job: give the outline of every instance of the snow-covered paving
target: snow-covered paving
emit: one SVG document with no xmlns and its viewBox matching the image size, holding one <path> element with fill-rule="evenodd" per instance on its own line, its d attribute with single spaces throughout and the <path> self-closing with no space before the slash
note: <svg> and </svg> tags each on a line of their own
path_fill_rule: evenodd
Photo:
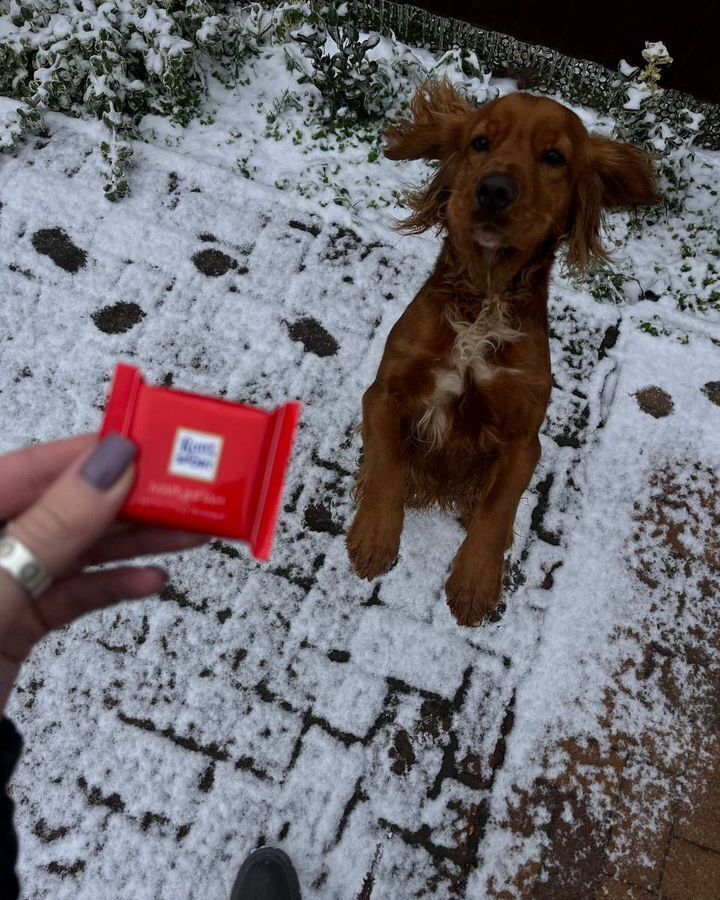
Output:
<svg viewBox="0 0 720 900">
<path fill-rule="evenodd" d="M 713 209 L 720 178 L 717 156 L 698 151 L 686 212 L 659 216 L 627 235 L 626 216 L 612 217 L 626 292 L 622 304 L 604 303 L 603 285 L 572 284 L 558 272 L 550 292 L 555 389 L 543 435 L 543 458 L 519 511 L 502 615 L 476 631 L 455 626 L 441 590 L 462 529 L 441 514 L 409 517 L 397 566 L 373 586 L 357 580 L 343 547 L 359 440 L 360 396 L 374 376 L 387 333 L 432 266 L 438 245 L 435 236 L 399 237 L 392 229 L 396 194 L 425 170 L 374 159 L 365 144 L 313 138 L 300 110 L 286 109 L 270 124 L 265 116 L 290 80 L 275 49 L 256 63 L 251 85 L 212 89 L 206 118 L 183 129 L 147 119 L 147 144 L 136 143 L 131 196 L 114 206 L 103 199 L 97 125 L 50 114 L 50 133 L 0 161 L 0 401 L 4 423 L 0 450 L 98 428 L 113 366 L 120 358 L 141 366 L 149 380 L 271 407 L 293 397 L 306 403 L 272 564 L 252 564 L 245 549 L 220 541 L 169 562 L 171 581 L 160 599 L 112 610 L 80 622 L 41 645 L 25 668 L 10 710 L 27 742 L 14 783 L 25 895 L 34 898 L 225 898 L 243 856 L 260 843 L 281 845 L 293 856 L 306 898 L 373 898 L 527 896 L 527 877 L 545 897 L 595 897 L 608 858 L 621 865 L 625 848 L 607 779 L 618 754 L 638 791 L 625 791 L 631 809 L 669 773 L 683 773 L 707 751 L 706 686 L 717 660 L 717 470 L 720 454 L 720 314 L 710 298 L 699 311 L 691 298 L 711 294 L 710 249 L 717 251 L 720 217 Z M 596 825 L 600 869 L 577 866 L 586 880 L 560 894 L 547 824 L 553 815 Z"/>
</svg>

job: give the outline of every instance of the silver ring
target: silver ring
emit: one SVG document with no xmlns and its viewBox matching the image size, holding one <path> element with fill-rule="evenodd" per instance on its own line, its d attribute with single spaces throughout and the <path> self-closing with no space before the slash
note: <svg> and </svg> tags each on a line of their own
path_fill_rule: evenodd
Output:
<svg viewBox="0 0 720 900">
<path fill-rule="evenodd" d="M 6 572 L 34 598 L 44 592 L 50 585 L 52 581 L 42 561 L 19 539 L 3 531 L 0 535 L 0 569 Z"/>
</svg>

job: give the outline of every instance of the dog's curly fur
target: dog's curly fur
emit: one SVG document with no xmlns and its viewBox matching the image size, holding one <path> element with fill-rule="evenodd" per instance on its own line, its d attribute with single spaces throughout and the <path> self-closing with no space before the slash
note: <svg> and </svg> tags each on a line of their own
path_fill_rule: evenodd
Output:
<svg viewBox="0 0 720 900">
<path fill-rule="evenodd" d="M 451 610 L 460 624 L 477 624 L 499 603 L 504 553 L 511 541 L 516 508 L 540 457 L 539 431 L 549 401 L 551 382 L 547 308 L 549 274 L 558 246 L 566 244 L 568 266 L 582 273 L 591 261 L 608 258 L 600 240 L 604 209 L 658 203 L 651 158 L 636 147 L 589 135 L 577 115 L 554 100 L 517 93 L 477 108 L 446 81 L 422 86 L 412 104 L 411 117 L 388 130 L 388 158 L 439 160 L 439 167 L 427 186 L 409 197 L 410 215 L 400 228 L 416 234 L 437 227 L 446 236 L 433 273 L 391 331 L 375 382 L 362 399 L 364 456 L 357 482 L 358 509 L 346 542 L 356 573 L 370 580 L 388 570 L 398 553 L 405 506 L 426 507 L 435 504 L 460 514 L 468 533 L 453 563 L 446 591 Z M 487 209 L 478 199 L 477 185 L 491 175 L 513 184 L 515 196 L 501 209 Z"/>
</svg>

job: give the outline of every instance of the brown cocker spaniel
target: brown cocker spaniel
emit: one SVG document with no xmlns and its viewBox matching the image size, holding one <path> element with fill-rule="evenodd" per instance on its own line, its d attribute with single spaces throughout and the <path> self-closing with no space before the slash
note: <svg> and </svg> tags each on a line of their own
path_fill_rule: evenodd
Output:
<svg viewBox="0 0 720 900">
<path fill-rule="evenodd" d="M 548 279 L 557 248 L 566 241 L 569 265 L 582 271 L 590 260 L 607 258 L 600 242 L 603 209 L 658 203 L 651 158 L 639 148 L 590 135 L 574 112 L 552 100 L 516 92 L 476 108 L 446 81 L 421 87 L 412 104 L 412 118 L 389 130 L 386 156 L 396 160 L 423 158 L 440 162 L 429 185 L 409 198 L 412 214 L 402 228 L 417 233 L 440 227 L 445 239 L 433 272 L 390 333 L 376 378 L 363 397 L 363 459 L 357 481 L 358 508 L 346 542 L 356 574 L 371 580 L 388 571 L 398 554 L 405 507 L 439 506 L 459 514 L 467 534 L 454 560 L 446 587 L 447 601 L 459 624 L 478 625 L 499 603 L 505 552 L 512 543 L 515 512 L 541 455 L 539 435 L 551 392 L 551 366 L 548 336 Z"/>
</svg>

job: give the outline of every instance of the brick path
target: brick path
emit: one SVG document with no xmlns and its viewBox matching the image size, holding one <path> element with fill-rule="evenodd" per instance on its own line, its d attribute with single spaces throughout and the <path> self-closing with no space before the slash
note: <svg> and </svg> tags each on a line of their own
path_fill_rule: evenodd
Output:
<svg viewBox="0 0 720 900">
<path fill-rule="evenodd" d="M 113 207 L 103 201 L 88 138 L 68 123 L 45 145 L 25 149 L 2 170 L 0 236 L 10 286 L 1 310 L 8 333 L 2 403 L 14 433 L 51 437 L 98 426 L 110 365 L 119 356 L 136 360 L 156 381 L 267 405 L 298 395 L 307 402 L 274 561 L 263 569 L 223 540 L 170 564 L 171 581 L 159 601 L 108 611 L 48 640 L 25 669 L 12 708 L 28 742 L 15 784 L 27 896 L 79 900 L 187 897 L 222 900 L 244 855 L 260 843 L 281 844 L 296 860 L 307 900 L 394 900 L 505 897 L 512 882 L 527 900 L 594 900 L 595 896 L 718 899 L 717 756 L 706 760 L 707 737 L 718 733 L 717 547 L 707 522 L 718 519 L 712 496 L 678 482 L 696 460 L 669 460 L 642 489 L 654 497 L 635 517 L 639 536 L 628 597 L 605 597 L 601 586 L 624 567 L 611 515 L 595 495 L 611 493 L 620 510 L 626 464 L 636 458 L 639 438 L 675 453 L 664 427 L 693 437 L 717 412 L 709 399 L 703 422 L 689 421 L 682 399 L 698 395 L 706 375 L 686 348 L 666 342 L 661 360 L 624 311 L 557 284 L 552 297 L 554 396 L 543 434 L 543 460 L 519 513 L 503 608 L 486 629 L 460 631 L 449 618 L 441 589 L 461 531 L 447 516 L 409 517 L 399 564 L 375 586 L 349 576 L 343 534 L 351 513 L 349 494 L 360 447 L 356 433 L 361 393 L 372 379 L 386 335 L 436 251 L 431 239 L 396 239 L 386 224 L 355 223 L 344 209 L 317 215 L 312 204 L 267 186 L 237 181 L 235 174 L 158 149 L 139 149 L 133 199 Z M 565 766 L 516 791 L 527 731 L 538 726 L 554 687 L 533 706 L 523 696 L 554 673 L 544 646 L 582 638 L 582 623 L 571 619 L 573 592 L 599 589 L 625 640 L 635 648 L 606 701 L 607 727 L 551 734 L 548 753 L 564 749 Z M 65 229 L 86 256 L 74 275 L 34 247 L 31 236 L 53 227 Z M 662 383 L 670 371 L 673 402 L 658 419 L 634 397 L 640 387 Z M 620 449 L 610 483 L 597 493 L 591 465 L 611 433 Z M 684 545 L 669 510 L 683 502 L 706 543 Z M 697 734 L 697 752 L 671 757 L 665 752 L 675 735 Z M 510 848 L 534 841 L 544 847 L 517 870 Z M 580 668 L 569 675 L 580 697 L 589 686 Z M 645 710 L 646 719 L 628 731 L 626 710 Z M 37 359 L 36 331 L 43 330 L 48 359 Z M 711 479 L 698 439 L 701 484 Z M 632 604 L 647 611 L 647 629 Z"/>
<path fill-rule="evenodd" d="M 532 816 L 539 806 L 551 812 L 543 831 L 548 841 L 541 862 L 529 868 L 519 882 L 521 897 L 546 900 L 666 898 L 670 900 L 717 900 L 720 896 L 720 625 L 720 611 L 717 606 L 720 538 L 720 496 L 714 476 L 709 483 L 710 492 L 680 489 L 673 476 L 662 473 L 653 478 L 657 489 L 651 506 L 638 515 L 640 532 L 645 527 L 653 541 L 637 555 L 637 572 L 645 585 L 664 597 L 668 587 L 654 578 L 659 560 L 665 566 L 671 549 L 673 562 L 682 564 L 688 596 L 696 588 L 694 603 L 706 603 L 702 624 L 676 630 L 666 621 L 663 643 L 639 637 L 643 651 L 640 678 L 659 676 L 663 694 L 669 700 L 670 720 L 635 735 L 615 733 L 608 722 L 611 753 L 599 752 L 596 740 L 589 745 L 567 744 L 569 764 L 559 779 L 538 783 L 537 792 L 524 798 L 510 817 L 510 827 L 519 833 L 533 831 Z M 689 744 L 668 769 L 660 745 L 675 726 L 689 734 Z M 602 818 L 594 817 L 582 798 L 591 785 L 602 792 L 608 804 Z M 684 507 L 689 517 L 681 526 L 671 519 L 670 510 Z M 694 531 L 701 541 L 691 552 L 684 541 Z M 691 691 L 678 683 L 678 677 L 692 684 Z M 572 811 L 570 818 L 561 814 L 568 804 Z M 512 896 L 499 890 L 496 897 Z M 648 547 L 655 564 L 646 556 Z"/>
</svg>

